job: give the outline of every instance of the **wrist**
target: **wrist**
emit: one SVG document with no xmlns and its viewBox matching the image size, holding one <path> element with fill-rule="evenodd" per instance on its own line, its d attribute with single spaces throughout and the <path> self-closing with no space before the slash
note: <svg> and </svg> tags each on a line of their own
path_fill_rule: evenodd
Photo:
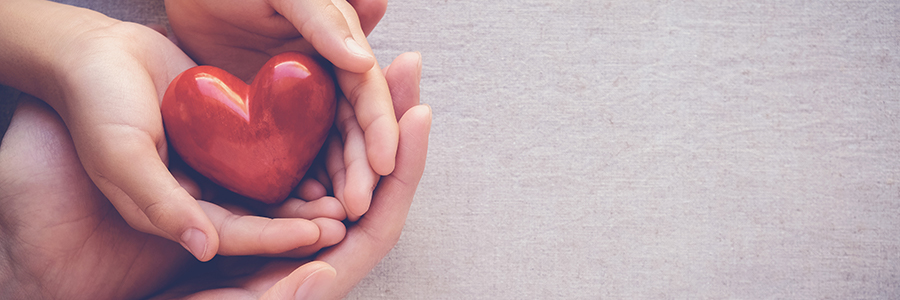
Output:
<svg viewBox="0 0 900 300">
<path fill-rule="evenodd" d="M 0 83 L 13 87 L 23 92 L 36 96 L 56 107 L 64 97 L 61 86 L 61 76 L 65 76 L 67 57 L 81 55 L 72 51 L 76 40 L 85 33 L 118 22 L 101 14 L 90 10 L 48 1 L 18 0 L 5 0 L 10 1 L 0 6 L 0 48 L 5 49 L 4 55 L 0 57 Z"/>
</svg>

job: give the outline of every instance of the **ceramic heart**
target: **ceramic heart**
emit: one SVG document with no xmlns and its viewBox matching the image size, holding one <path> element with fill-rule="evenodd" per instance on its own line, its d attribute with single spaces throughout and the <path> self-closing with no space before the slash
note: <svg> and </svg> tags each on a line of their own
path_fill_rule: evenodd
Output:
<svg viewBox="0 0 900 300">
<path fill-rule="evenodd" d="M 268 203 L 283 201 L 302 178 L 323 144 L 333 121 L 336 103 L 334 81 L 328 72 L 310 57 L 296 52 L 288 52 L 272 57 L 259 71 L 250 85 L 221 69 L 209 66 L 199 66 L 186 70 L 172 81 L 163 98 L 161 110 L 169 142 L 186 163 L 216 183 L 242 195 Z"/>
</svg>

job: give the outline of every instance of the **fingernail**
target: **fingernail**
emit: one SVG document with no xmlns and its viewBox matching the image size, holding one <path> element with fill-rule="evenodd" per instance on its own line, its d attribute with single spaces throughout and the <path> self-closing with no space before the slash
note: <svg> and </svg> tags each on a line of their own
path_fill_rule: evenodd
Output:
<svg viewBox="0 0 900 300">
<path fill-rule="evenodd" d="M 365 56 L 363 57 L 373 58 L 373 56 L 367 51 L 358 43 L 352 38 L 348 37 L 345 41 L 345 43 L 348 49 L 355 54 L 359 56 Z"/>
<path fill-rule="evenodd" d="M 331 282 L 336 276 L 336 270 L 329 266 L 330 267 L 324 267 L 314 272 L 307 277 L 295 293 L 295 299 L 322 299 L 324 295 L 322 294 L 329 291 Z"/>
<path fill-rule="evenodd" d="M 190 228 L 183 233 L 181 237 L 182 242 L 191 253 L 198 259 L 202 259 L 202 257 L 206 251 L 207 243 L 207 238 L 205 234 L 201 231 L 195 228 Z"/>
<path fill-rule="evenodd" d="M 421 52 L 416 51 L 415 53 L 418 55 L 417 66 L 417 71 L 418 73 L 416 77 L 417 79 L 417 84 L 420 84 L 422 75 L 423 59 Z"/>
<path fill-rule="evenodd" d="M 422 56 L 421 52 L 417 51 L 414 52 L 418 55 L 418 59 L 417 66 L 418 68 L 420 73 L 421 73 L 422 65 L 423 56 Z"/>
</svg>

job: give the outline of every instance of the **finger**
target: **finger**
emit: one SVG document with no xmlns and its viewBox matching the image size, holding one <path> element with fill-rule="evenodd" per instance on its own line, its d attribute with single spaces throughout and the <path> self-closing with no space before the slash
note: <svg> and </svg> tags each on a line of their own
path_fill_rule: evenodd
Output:
<svg viewBox="0 0 900 300">
<path fill-rule="evenodd" d="M 392 64 L 387 66 L 383 69 L 383 73 L 388 84 L 392 102 L 395 118 L 399 119 L 403 113 L 413 106 L 419 104 L 419 85 L 421 76 L 422 64 L 421 54 L 410 52 L 399 55 Z M 378 174 L 386 175 L 384 172 L 377 171 L 376 162 L 383 162 L 383 160 L 373 160 L 371 152 L 369 155 L 369 160 Z M 398 65 L 393 69 L 391 65 Z M 369 132 L 367 130 L 367 141 Z"/>
<path fill-rule="evenodd" d="M 349 221 L 355 221 L 368 210 L 371 200 L 371 195 L 379 177 L 371 167 L 367 158 L 364 133 L 358 124 L 352 106 L 345 100 L 338 102 L 338 110 L 336 118 L 337 127 L 342 136 L 343 143 L 343 162 L 340 169 L 332 173 L 343 170 L 345 179 L 342 188 L 336 191 L 336 196 L 343 202 Z"/>
<path fill-rule="evenodd" d="M 378 175 L 387 175 L 393 170 L 396 152 L 398 129 L 394 112 L 392 105 L 390 91 L 380 68 L 376 62 L 371 68 L 363 73 L 355 73 L 340 69 L 336 70 L 337 79 L 340 87 L 353 107 L 358 119 L 358 123 L 365 133 L 365 141 L 367 157 L 370 165 Z M 355 37 L 361 42 L 363 47 L 370 49 L 363 33 L 354 32 Z M 346 14 L 355 14 L 353 7 L 343 9 L 344 5 L 339 5 Z"/>
<path fill-rule="evenodd" d="M 339 68 L 352 72 L 361 73 L 371 69 L 375 63 L 375 58 L 370 49 L 360 43 L 351 31 L 353 27 L 362 34 L 356 12 L 343 0 L 315 0 L 303 1 L 281 0 L 271 0 L 270 2 L 273 8 L 290 21 L 303 36 L 305 40 L 309 41 L 317 51 Z M 342 10 L 339 6 L 345 6 Z M 364 35 L 360 37 L 364 40 Z"/>
<path fill-rule="evenodd" d="M 318 238 L 314 243 L 290 249 L 286 251 L 280 251 L 293 246 L 284 241 L 286 245 L 280 246 L 276 245 L 272 246 L 260 245 L 266 251 L 252 250 L 243 250 L 244 253 L 257 255 L 287 257 L 293 257 L 297 258 L 310 256 L 324 248 L 335 245 L 343 239 L 346 233 L 346 227 L 340 220 L 346 219 L 343 208 L 337 199 L 330 197 L 324 197 L 313 201 L 305 201 L 298 199 L 290 199 L 275 207 L 267 210 L 267 215 L 280 220 L 298 220 L 308 223 L 314 223 L 318 228 Z M 222 208 L 226 209 L 235 215 L 252 217 L 252 212 L 241 206 L 222 204 Z M 281 232 L 276 235 L 293 235 L 289 232 Z M 271 230 L 271 226 L 267 225 L 263 230 Z M 225 239 L 224 235 L 219 239 Z M 255 217 L 261 219 L 267 218 Z"/>
<path fill-rule="evenodd" d="M 419 103 L 419 84 L 421 76 L 421 54 L 409 52 L 401 55 L 392 63 L 399 66 L 396 71 L 392 71 L 391 64 L 384 68 L 383 73 L 388 84 L 391 97 L 392 118 L 398 119 L 407 109 Z M 367 159 L 376 174 L 387 175 L 393 168 L 393 159 L 396 149 L 391 146 L 391 139 L 386 132 L 390 132 L 394 129 L 379 130 L 370 124 L 370 129 L 364 129 L 367 149 Z M 381 127 L 390 127 L 391 125 L 382 114 Z M 363 117 L 356 117 L 361 122 L 365 121 Z M 360 107 L 355 110 L 360 112 Z M 381 151 L 377 149 L 387 149 Z M 392 148 L 394 152 L 390 152 Z"/>
<path fill-rule="evenodd" d="M 317 261 L 313 261 L 301 266 L 282 279 L 277 282 L 259 298 L 263 300 L 298 299 L 325 299 L 324 293 L 330 291 L 331 287 L 336 275 L 336 270 L 325 262 Z"/>
<path fill-rule="evenodd" d="M 336 70 L 338 82 L 354 109 L 358 122 L 364 133 L 367 158 L 373 170 L 380 175 L 390 174 L 394 167 L 399 130 L 392 104 L 391 95 L 383 74 L 380 70 L 374 68 L 366 73 L 356 74 L 341 70 Z"/>
<path fill-rule="evenodd" d="M 304 200 L 318 199 L 327 195 L 327 190 L 323 184 L 317 180 L 312 178 L 307 177 L 302 179 L 300 183 L 296 189 L 294 196 Z"/>
<path fill-rule="evenodd" d="M 407 111 L 400 123 L 401 127 L 401 144 L 398 150 L 398 165 L 403 164 L 405 168 L 399 168 L 390 175 L 382 180 L 375 192 L 377 200 L 373 199 L 373 204 L 366 218 L 360 220 L 359 227 L 368 228 L 367 233 L 377 241 L 391 240 L 399 237 L 405 218 L 424 168 L 431 122 L 431 109 L 426 105 L 418 105 Z"/>
<path fill-rule="evenodd" d="M 204 201 L 200 201 L 201 206 L 216 227 L 220 241 L 218 254 L 231 256 L 238 255 L 280 254 L 298 248 L 315 244 L 319 240 L 320 234 L 319 226 L 309 220 L 293 218 L 269 218 L 251 215 L 238 215 L 220 206 Z"/>
<path fill-rule="evenodd" d="M 217 251 L 218 243 L 215 229 L 195 200 L 178 182 L 169 172 L 158 153 L 153 139 L 144 132 L 125 126 L 106 126 L 98 129 L 95 138 L 86 138 L 82 135 L 79 141 L 93 144 L 88 147 L 78 147 L 81 160 L 92 179 L 131 226 L 141 231 L 165 237 L 180 243 L 202 262 L 211 259 Z"/>
<path fill-rule="evenodd" d="M 414 52 L 408 52 L 397 57 L 392 65 L 398 66 L 394 68 L 385 68 L 384 72 L 392 97 L 392 102 L 398 121 L 404 113 L 414 106 L 419 104 L 420 100 L 420 83 L 422 68 L 422 58 L 420 53 Z"/>
<path fill-rule="evenodd" d="M 367 37 L 384 15 L 387 7 L 387 0 L 348 0 L 358 15 L 361 27 Z"/>
<path fill-rule="evenodd" d="M 380 175 L 387 175 L 393 170 L 396 152 L 398 129 L 393 109 L 391 105 L 391 96 L 382 72 L 376 61 L 371 68 L 362 73 L 356 73 L 340 69 L 336 70 L 339 86 L 353 106 L 358 118 L 358 122 L 365 133 L 367 158 L 372 168 Z M 354 36 L 365 49 L 371 50 L 363 32 L 354 30 Z M 357 14 L 352 6 L 348 5 L 337 5 L 345 15 Z M 347 19 L 352 21 L 353 17 Z"/>
<path fill-rule="evenodd" d="M 339 199 L 343 199 L 343 192 L 346 181 L 346 171 L 343 158 L 344 152 L 343 143 L 339 134 L 335 132 L 332 136 L 331 134 L 326 141 L 327 150 L 325 160 L 326 170 L 330 179 L 335 196 Z"/>
<path fill-rule="evenodd" d="M 136 229 L 178 242 L 200 260 L 210 260 L 217 250 L 218 242 L 214 228 L 195 200 L 170 173 L 165 164 L 167 147 L 159 110 L 158 89 L 166 84 L 161 79 L 167 72 L 149 72 L 145 64 L 151 60 L 144 57 L 156 52 L 135 50 L 114 42 L 99 42 L 116 40 L 98 39 L 93 43 L 78 45 L 86 55 L 73 56 L 62 84 L 66 93 L 66 104 L 56 103 L 70 130 L 80 159 L 90 177 L 128 223 Z M 158 42 L 165 39 L 143 26 L 126 26 L 121 29 L 138 45 L 157 43 L 161 50 L 172 49 L 172 45 Z M 176 64 L 189 64 L 187 57 L 173 54 L 171 58 L 157 60 L 154 66 L 175 72 Z M 123 55 L 123 48 L 133 52 Z"/>
<path fill-rule="evenodd" d="M 346 226 L 340 221 L 329 218 L 318 218 L 311 221 L 320 227 L 321 234 L 319 239 L 315 244 L 301 247 L 279 254 L 279 256 L 288 257 L 294 257 L 299 258 L 311 256 L 324 248 L 336 245 L 337 244 L 342 241 L 346 234 Z"/>
<path fill-rule="evenodd" d="M 419 180 L 424 170 L 428 136 L 431 122 L 431 109 L 427 106 L 422 105 L 414 107 L 405 113 L 400 122 L 401 131 L 396 170 L 390 175 L 382 179 L 375 191 L 371 209 L 355 225 L 349 229 L 345 238 L 340 244 L 324 252 L 318 259 L 328 262 L 338 270 L 332 297 L 337 298 L 345 295 L 391 250 L 398 240 Z"/>
<path fill-rule="evenodd" d="M 397 156 L 397 169 L 388 176 L 381 180 L 375 191 L 370 210 L 358 223 L 349 230 L 344 240 L 338 245 L 324 252 L 319 258 L 330 263 L 340 271 L 331 298 L 337 298 L 347 294 L 384 256 L 396 244 L 419 180 L 424 169 L 428 138 L 431 122 L 431 109 L 426 106 L 415 106 L 403 114 L 399 123 L 401 131 Z M 391 63 L 388 80 L 393 84 L 411 83 L 400 76 L 409 76 L 416 73 L 408 71 L 418 69 L 422 62 L 415 60 L 409 60 L 407 55 Z M 394 99 L 402 103 L 418 102 L 418 95 L 413 95 L 411 99 Z M 410 97 L 410 94 L 401 94 L 402 97 Z"/>
<path fill-rule="evenodd" d="M 294 198 L 290 198 L 269 211 L 269 215 L 276 218 L 300 218 L 310 220 L 318 218 L 330 218 L 336 220 L 342 220 L 346 218 L 346 214 L 342 205 L 335 197 L 322 197 L 318 199 L 310 201 L 306 201 Z"/>
</svg>

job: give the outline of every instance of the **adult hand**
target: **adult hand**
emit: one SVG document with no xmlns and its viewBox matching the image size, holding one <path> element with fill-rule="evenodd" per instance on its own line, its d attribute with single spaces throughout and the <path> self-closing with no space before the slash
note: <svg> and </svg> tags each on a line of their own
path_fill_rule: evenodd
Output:
<svg viewBox="0 0 900 300">
<path fill-rule="evenodd" d="M 0 144 L 0 206 L 0 255 L 0 299 L 126 299 L 146 297 L 171 284 L 178 275 L 190 270 L 204 267 L 176 244 L 162 238 L 134 230 L 121 217 L 88 177 L 75 152 L 74 145 L 65 126 L 57 114 L 45 104 L 30 97 L 23 97 L 7 132 Z M 314 245 L 292 249 L 290 255 L 305 256 L 338 242 L 343 236 L 344 225 L 338 222 L 336 230 L 341 234 L 334 237 L 323 237 Z M 309 215 L 328 214 L 329 203 L 311 203 L 302 213 Z M 267 237 L 262 240 L 246 239 L 241 242 L 249 247 L 272 246 Z M 200 192 L 193 182 L 181 180 L 193 192 Z M 287 231 L 267 230 L 262 233 L 291 234 Z M 329 206 L 340 209 L 340 204 L 335 201 Z M 254 231 L 251 225 L 246 231 Z M 271 248 L 259 252 L 276 250 Z"/>
<path fill-rule="evenodd" d="M 194 259 L 178 245 L 162 238 L 134 230 L 125 222 L 89 178 L 76 155 L 73 143 L 65 126 L 53 110 L 37 100 L 28 98 L 21 101 L 0 147 L 0 220 L 0 287 L 0 299 L 118 299 L 135 298 L 149 294 L 167 285 L 172 277 Z"/>
<path fill-rule="evenodd" d="M 132 228 L 178 242 L 200 260 L 209 260 L 216 254 L 234 255 L 275 254 L 295 255 L 296 248 L 321 246 L 320 237 L 326 240 L 344 236 L 340 222 L 326 218 L 311 221 L 297 218 L 277 219 L 237 215 L 228 210 L 208 202 L 198 201 L 176 179 L 167 167 L 169 156 L 159 109 L 159 101 L 169 82 L 178 74 L 194 64 L 183 52 L 162 35 L 144 26 L 117 21 L 92 11 L 47 1 L 9 0 L 0 5 L 0 46 L 5 52 L 0 58 L 0 82 L 47 101 L 61 116 L 71 135 L 79 159 L 89 177 Z"/>
<path fill-rule="evenodd" d="M 421 57 L 414 53 L 407 53 L 400 56 L 384 71 L 393 95 L 393 104 L 399 117 L 400 135 L 396 170 L 388 176 L 382 178 L 375 189 L 371 209 L 356 222 L 351 224 L 343 241 L 313 257 L 314 261 L 236 257 L 227 259 L 227 267 L 213 266 L 195 273 L 188 274 L 183 278 L 202 279 L 198 282 L 187 282 L 158 296 L 163 299 L 184 297 L 194 299 L 220 299 L 238 297 L 268 299 L 294 298 L 301 299 L 328 299 L 344 297 L 391 250 L 398 240 L 419 181 L 424 170 L 431 119 L 431 109 L 427 106 L 419 104 L 419 90 L 418 85 L 421 72 Z M 227 274 L 227 270 L 244 270 L 239 275 Z"/>
<path fill-rule="evenodd" d="M 0 145 L 0 206 L 0 259 L 0 299 L 126 299 L 146 297 L 173 283 L 179 274 L 206 265 L 198 263 L 176 244 L 162 238 L 131 229 L 91 180 L 76 155 L 74 145 L 64 124 L 57 114 L 45 104 L 30 97 L 24 96 Z M 237 230 L 243 230 L 253 237 L 236 236 L 245 247 L 257 247 L 256 252 L 298 256 L 307 256 L 342 240 L 344 225 L 336 221 L 327 232 L 333 236 L 319 238 L 315 245 L 295 248 L 286 253 L 270 240 L 282 240 L 292 231 L 281 229 L 257 230 L 253 220 L 243 220 L 230 213 L 212 213 L 215 217 L 228 214 Z M 334 207 L 341 214 L 340 204 L 325 198 L 311 203 L 301 212 L 311 218 L 334 218 Z M 201 193 L 196 184 L 179 175 L 182 183 L 193 193 Z M 270 223 L 269 226 L 292 225 Z M 209 208 L 216 209 L 214 205 L 208 204 Z"/>
<path fill-rule="evenodd" d="M 165 2 L 168 17 L 179 44 L 197 63 L 217 66 L 248 81 L 270 57 L 286 51 L 298 51 L 313 55 L 321 54 L 337 67 L 335 71 L 338 83 L 347 100 L 340 105 L 352 108 L 350 115 L 357 129 L 346 126 L 348 119 L 339 115 L 336 122 L 346 145 L 342 161 L 346 175 L 335 188 L 334 193 L 343 204 L 349 220 L 355 220 L 368 210 L 372 192 L 379 175 L 386 175 L 393 171 L 397 146 L 398 129 L 389 89 L 365 37 L 374 27 L 383 15 L 386 8 L 386 0 L 253 0 L 248 1 L 230 0 L 170 0 Z M 349 142 L 357 136 L 362 143 Z"/>
</svg>

